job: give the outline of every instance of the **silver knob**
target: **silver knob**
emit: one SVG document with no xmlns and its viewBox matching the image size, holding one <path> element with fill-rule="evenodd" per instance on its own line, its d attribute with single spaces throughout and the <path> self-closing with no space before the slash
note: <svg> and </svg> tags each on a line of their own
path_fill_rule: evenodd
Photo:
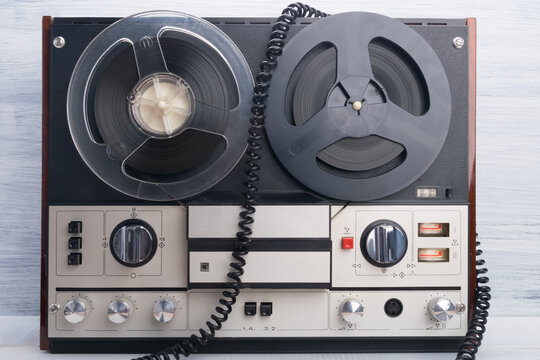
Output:
<svg viewBox="0 0 540 360">
<path fill-rule="evenodd" d="M 153 315 L 156 321 L 160 323 L 167 323 L 173 319 L 176 310 L 175 305 L 173 301 L 168 299 L 163 299 L 158 301 L 154 304 L 153 311 Z"/>
<path fill-rule="evenodd" d="M 90 308 L 86 300 L 82 298 L 78 298 L 68 302 L 64 308 L 64 316 L 66 320 L 70 323 L 75 324 L 81 323 L 90 312 Z"/>
<path fill-rule="evenodd" d="M 449 300 L 441 297 L 433 298 L 429 303 L 429 312 L 436 320 L 445 322 L 449 320 L 457 314 L 456 309 L 453 303 Z"/>
<path fill-rule="evenodd" d="M 382 220 L 371 224 L 366 229 L 362 235 L 361 240 L 361 249 L 366 259 L 372 264 L 379 267 L 388 267 L 397 264 L 404 256 L 407 250 L 408 243 L 404 230 L 396 223 L 389 220 Z"/>
<path fill-rule="evenodd" d="M 120 299 L 112 302 L 110 304 L 107 311 L 107 315 L 110 321 L 116 324 L 121 324 L 126 322 L 131 314 L 133 307 L 130 301 L 124 299 Z"/>
<path fill-rule="evenodd" d="M 364 309 L 362 305 L 358 300 L 352 299 L 348 299 L 341 304 L 340 311 L 341 315 L 346 322 L 353 323 L 358 323 L 362 318 L 364 313 Z"/>
</svg>

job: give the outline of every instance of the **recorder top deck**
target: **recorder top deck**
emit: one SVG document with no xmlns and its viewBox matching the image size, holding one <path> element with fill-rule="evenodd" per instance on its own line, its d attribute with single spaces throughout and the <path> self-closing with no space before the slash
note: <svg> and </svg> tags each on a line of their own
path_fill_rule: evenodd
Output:
<svg viewBox="0 0 540 360">
<path fill-rule="evenodd" d="M 462 203 L 468 201 L 468 92 L 462 88 L 468 81 L 468 52 L 466 48 L 458 49 L 438 39 L 460 37 L 467 40 L 468 30 L 464 20 L 446 20 L 445 25 L 427 25 L 442 22 L 433 20 L 403 19 L 400 23 L 409 24 L 406 28 L 433 49 L 431 53 L 439 59 L 450 93 L 443 96 L 451 107 L 451 116 L 442 127 L 425 118 L 426 123 L 447 136 L 437 141 L 440 151 L 426 149 L 418 154 L 438 154 L 435 159 L 412 162 L 431 164 L 427 169 L 414 171 L 405 169 L 412 156 L 404 147 L 374 134 L 366 137 L 342 139 L 318 154 L 313 171 L 322 171 L 316 176 L 301 167 L 287 165 L 271 148 L 286 146 L 278 144 L 282 137 L 272 136 L 275 126 L 303 129 L 301 125 L 330 92 L 329 88 L 335 82 L 336 52 L 333 46 L 318 47 L 303 60 L 292 77 L 289 88 L 275 91 L 288 91 L 283 116 L 276 113 L 275 118 L 286 120 L 283 124 L 268 120 L 271 142 L 262 150 L 261 165 L 272 175 L 261 178 L 260 189 L 262 193 L 310 193 L 331 201 L 347 201 L 354 198 L 354 189 L 368 189 L 367 182 L 381 189 L 395 187 L 393 193 L 368 199 L 372 201 L 391 202 Z M 77 96 L 72 83 L 70 96 L 87 104 L 78 103 L 87 121 L 71 127 L 81 132 L 78 136 L 91 147 L 102 150 L 106 160 L 93 160 L 100 166 L 111 164 L 119 178 L 117 187 L 127 186 L 123 181 L 129 181 L 139 192 L 155 183 L 165 186 L 175 184 L 186 192 L 187 182 L 196 173 L 208 173 L 207 165 L 220 163 L 216 157 L 224 158 L 224 137 L 186 130 L 183 136 L 187 139 L 154 137 L 143 131 L 140 139 L 137 130 L 120 130 L 132 127 L 138 129 L 137 120 L 130 120 L 131 106 L 126 94 L 136 89 L 137 67 L 131 51 L 126 52 L 125 43 L 119 43 L 118 48 L 102 55 L 99 51 L 89 65 L 92 76 L 81 76 L 81 88 L 88 93 Z M 50 120 L 56 134 L 47 144 L 56 161 L 49 161 L 49 174 L 55 179 L 49 182 L 48 200 L 52 204 L 113 202 L 119 203 L 142 202 L 147 196 L 123 196 L 98 178 L 105 176 L 96 168 L 97 178 L 84 163 L 85 152 L 80 156 L 71 141 L 64 141 L 70 136 L 64 102 L 52 103 Z M 382 92 L 386 102 L 399 104 L 418 114 L 430 107 L 429 117 L 436 110 L 423 77 L 414 76 L 415 65 L 390 42 L 378 37 L 368 48 L 376 83 L 367 84 L 368 93 Z M 72 28 L 87 29 L 60 50 L 64 56 L 51 58 L 51 84 L 57 91 L 57 97 L 66 99 L 71 72 L 86 44 L 115 19 L 67 19 L 56 19 L 51 29 L 51 37 L 66 36 Z M 208 19 L 228 35 L 239 49 L 254 74 L 265 45 L 259 39 L 267 38 L 271 30 L 271 19 Z M 221 175 L 204 176 L 218 182 L 204 191 L 201 182 L 196 195 L 191 194 L 190 199 L 207 193 L 214 200 L 219 195 L 229 194 L 221 202 L 235 202 L 237 193 L 230 190 L 237 187 L 243 175 L 242 165 L 233 168 L 229 165 L 221 167 Z M 127 141 L 135 148 L 138 140 L 146 144 L 133 153 L 123 146 L 123 151 L 131 157 L 124 163 L 110 158 L 111 146 L 106 143 Z M 369 119 L 379 105 L 372 106 L 368 118 L 353 114 L 352 103 L 339 109 L 329 104 L 330 111 L 344 112 L 343 122 L 350 116 L 353 123 L 362 124 L 377 120 Z M 182 38 L 163 43 L 163 50 L 167 63 L 184 60 L 174 57 L 175 46 L 183 46 Z M 190 71 L 202 71 L 207 88 L 191 89 L 200 103 L 201 91 L 208 91 L 208 85 L 220 78 L 206 78 L 208 71 L 196 67 Z M 339 83 L 332 92 L 332 101 L 347 102 L 343 84 Z M 340 189 L 341 194 L 328 194 L 311 190 L 328 182 L 330 187 Z M 308 19 L 291 27 L 291 41 L 298 31 L 319 20 Z M 222 116 L 222 122 L 236 123 L 223 114 L 207 113 L 208 109 L 200 105 L 194 111 L 203 111 L 202 116 Z M 238 138 L 226 140 L 227 144 L 244 144 L 245 130 L 232 131 Z M 232 80 L 221 79 L 221 91 L 238 93 L 230 88 Z M 162 195 L 150 195 L 162 199 L 178 198 L 168 191 L 159 191 Z M 312 179 L 311 189 L 297 180 L 298 175 Z M 428 136 L 425 129 L 417 128 L 419 139 Z M 222 70 L 223 63 L 214 63 L 214 74 Z M 292 42 L 290 54 L 299 53 Z M 308 100 L 310 108 L 303 107 L 304 97 Z M 112 114 L 122 114 L 121 118 L 108 118 Z M 251 82 L 244 71 L 244 84 Z M 330 44 L 327 39 L 321 38 L 321 44 Z M 320 68 L 326 72 L 315 78 Z M 118 86 L 130 82 L 123 91 Z M 361 113 L 371 107 L 367 102 Z M 380 96 L 369 101 L 383 101 Z M 93 150 L 88 150 L 90 157 L 95 156 Z M 292 127 L 288 121 L 299 122 Z M 206 54 L 213 59 L 222 57 Z M 271 112 L 277 111 L 273 103 Z M 293 172 L 293 177 L 284 168 Z"/>
</svg>

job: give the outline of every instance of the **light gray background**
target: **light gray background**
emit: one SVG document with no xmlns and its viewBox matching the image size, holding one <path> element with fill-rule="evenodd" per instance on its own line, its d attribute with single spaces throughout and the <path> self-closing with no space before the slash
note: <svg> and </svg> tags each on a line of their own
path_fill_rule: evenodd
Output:
<svg viewBox="0 0 540 360">
<path fill-rule="evenodd" d="M 395 17 L 463 17 L 474 16 L 478 18 L 477 179 L 478 207 L 478 230 L 489 266 L 494 298 L 491 314 L 497 316 L 540 316 L 539 226 L 540 222 L 540 84 L 540 2 L 499 0 L 485 1 L 392 1 L 388 0 L 354 1 L 337 0 L 323 1 L 314 0 L 307 3 L 330 13 L 355 10 L 376 12 Z M 0 279 L 0 315 L 37 315 L 39 310 L 40 191 L 41 161 L 41 16 L 125 16 L 145 10 L 160 9 L 178 10 L 200 16 L 276 16 L 289 0 L 279 1 L 157 1 L 126 0 L 113 2 L 105 0 L 81 1 L 12 1 L 0 0 Z"/>
</svg>

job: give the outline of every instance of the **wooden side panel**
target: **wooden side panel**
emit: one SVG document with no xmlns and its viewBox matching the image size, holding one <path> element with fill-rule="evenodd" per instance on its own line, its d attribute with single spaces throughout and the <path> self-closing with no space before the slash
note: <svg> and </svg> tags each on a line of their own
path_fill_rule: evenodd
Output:
<svg viewBox="0 0 540 360">
<path fill-rule="evenodd" d="M 468 110 L 469 126 L 469 147 L 468 151 L 469 155 L 468 161 L 469 165 L 469 192 L 470 214 L 470 222 L 469 226 L 470 232 L 470 243 L 471 263 L 469 296 L 470 300 L 469 310 L 473 309 L 476 280 L 476 268 L 475 264 L 476 260 L 476 69 L 477 33 L 476 18 L 467 18 L 467 25 L 469 29 L 468 49 L 469 51 L 469 82 L 468 86 L 469 90 L 469 106 Z M 468 313 L 472 316 L 472 310 Z"/>
<path fill-rule="evenodd" d="M 48 198 L 47 194 L 48 184 L 48 153 L 49 125 L 49 93 L 50 85 L 49 76 L 50 54 L 50 29 L 53 19 L 49 16 L 42 17 L 42 197 L 41 220 L 41 281 L 40 285 L 41 289 L 40 314 L 40 348 L 43 350 L 49 350 L 49 343 L 47 335 L 48 302 L 47 299 L 47 273 L 48 235 L 48 213 L 47 208 Z"/>
</svg>

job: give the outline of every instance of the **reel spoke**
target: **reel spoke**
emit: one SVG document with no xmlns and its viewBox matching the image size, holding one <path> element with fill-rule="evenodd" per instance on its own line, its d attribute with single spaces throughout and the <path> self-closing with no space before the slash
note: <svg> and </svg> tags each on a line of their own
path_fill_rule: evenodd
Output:
<svg viewBox="0 0 540 360">
<path fill-rule="evenodd" d="M 141 80 L 152 74 L 161 73 L 168 73 L 169 71 L 165 60 L 157 37 L 149 36 L 144 36 L 138 40 L 133 41 L 133 48 L 136 60 L 139 77 Z M 156 96 L 159 89 L 159 84 L 155 84 L 156 92 Z"/>
<path fill-rule="evenodd" d="M 360 29 L 353 30 L 344 36 L 332 40 L 337 50 L 337 80 L 340 81 L 352 76 L 362 76 L 368 78 L 373 78 L 373 74 L 368 50 L 368 46 L 371 38 L 363 36 Z"/>
<path fill-rule="evenodd" d="M 225 132 L 226 128 L 223 124 L 215 120 L 219 118 L 229 111 L 221 107 L 205 103 L 200 101 L 196 101 L 195 117 L 188 125 L 185 129 L 191 129 L 207 133 L 218 135 L 224 137 Z"/>
<path fill-rule="evenodd" d="M 420 151 L 428 151 L 440 141 L 431 130 L 433 127 L 429 125 L 431 117 L 426 114 L 421 116 L 416 116 L 411 114 L 400 107 L 389 101 L 387 105 L 386 119 L 371 133 L 403 145 L 409 153 L 416 149 Z"/>
<path fill-rule="evenodd" d="M 294 129 L 287 151 L 293 162 L 315 162 L 318 153 L 325 148 L 331 145 L 337 141 L 347 136 L 335 126 L 330 119 L 330 113 L 328 108 L 324 107 L 306 122 L 308 123 Z"/>
</svg>

